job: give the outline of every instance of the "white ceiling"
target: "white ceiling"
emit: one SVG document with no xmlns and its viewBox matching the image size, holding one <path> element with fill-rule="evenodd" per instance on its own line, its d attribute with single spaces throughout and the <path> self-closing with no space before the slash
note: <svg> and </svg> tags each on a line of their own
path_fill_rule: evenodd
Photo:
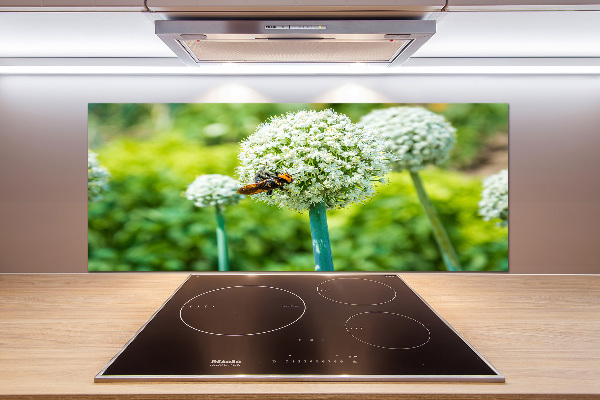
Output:
<svg viewBox="0 0 600 400">
<path fill-rule="evenodd" d="M 600 57 L 600 11 L 543 11 L 513 12 L 449 12 L 439 21 L 436 35 L 417 52 L 413 57 Z M 153 21 L 141 12 L 0 12 L 0 57 L 84 57 L 88 58 L 109 57 L 174 57 L 173 53 L 154 34 Z"/>
</svg>

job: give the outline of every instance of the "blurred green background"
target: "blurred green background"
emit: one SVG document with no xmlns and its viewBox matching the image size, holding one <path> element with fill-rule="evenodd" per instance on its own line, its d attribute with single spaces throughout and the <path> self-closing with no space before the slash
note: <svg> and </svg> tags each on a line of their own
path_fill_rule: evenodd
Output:
<svg viewBox="0 0 600 400">
<path fill-rule="evenodd" d="M 89 104 L 89 145 L 110 173 L 109 190 L 100 202 L 88 204 L 88 266 L 90 271 L 205 271 L 217 269 L 216 223 L 214 209 L 196 207 L 181 194 L 197 175 L 220 174 L 233 176 L 237 164 L 238 142 L 271 116 L 295 110 L 332 108 L 349 116 L 354 122 L 373 109 L 401 105 L 362 103 L 331 104 L 209 103 L 205 104 Z M 418 104 L 446 117 L 457 130 L 457 142 L 449 162 L 442 168 L 429 168 L 421 173 L 424 184 L 456 249 L 464 269 L 470 271 L 508 271 L 508 229 L 483 220 L 477 213 L 483 178 L 508 167 L 508 104 L 460 104 Z M 446 270 L 428 223 L 407 172 L 393 172 L 389 184 L 381 187 L 376 196 L 365 205 L 327 212 L 335 268 L 339 271 L 427 271 Z M 225 209 L 231 269 L 241 271 L 315 271 L 308 215 L 271 207 L 247 197 L 239 205 Z"/>
</svg>

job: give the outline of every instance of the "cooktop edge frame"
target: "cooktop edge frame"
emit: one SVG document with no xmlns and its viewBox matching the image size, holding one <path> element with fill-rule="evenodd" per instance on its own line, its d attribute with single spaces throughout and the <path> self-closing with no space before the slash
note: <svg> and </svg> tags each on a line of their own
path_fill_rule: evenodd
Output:
<svg viewBox="0 0 600 400">
<path fill-rule="evenodd" d="M 94 383 L 154 382 L 219 382 L 223 381 L 236 382 L 248 382 L 285 381 L 296 382 L 300 381 L 321 382 L 354 382 L 358 381 L 383 382 L 440 382 L 453 383 L 457 382 L 462 383 L 505 383 L 504 376 L 478 375 L 363 375 L 297 375 L 293 374 L 285 375 L 266 375 L 268 374 L 242 375 L 226 375 L 216 376 L 198 375 L 194 376 L 190 375 L 173 376 L 137 375 L 120 375 L 98 376 L 94 378 Z"/>
</svg>

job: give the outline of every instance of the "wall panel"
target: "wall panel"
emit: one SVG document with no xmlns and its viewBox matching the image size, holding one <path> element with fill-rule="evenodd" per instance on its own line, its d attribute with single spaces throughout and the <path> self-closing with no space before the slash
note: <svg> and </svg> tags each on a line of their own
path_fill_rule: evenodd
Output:
<svg viewBox="0 0 600 400">
<path fill-rule="evenodd" d="M 317 76 L 161 76 L 0 75 L 0 272 L 87 272 L 87 211 L 86 192 L 87 104 L 91 102 L 233 102 L 268 101 L 275 102 L 348 101 L 438 102 L 508 102 L 510 106 L 510 273 L 600 273 L 600 175 L 600 77 L 592 75 L 491 75 Z"/>
</svg>

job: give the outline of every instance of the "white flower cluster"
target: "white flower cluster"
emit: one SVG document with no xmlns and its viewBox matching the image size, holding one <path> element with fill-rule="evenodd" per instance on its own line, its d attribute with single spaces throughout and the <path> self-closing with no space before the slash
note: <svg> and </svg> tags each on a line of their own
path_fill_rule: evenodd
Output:
<svg viewBox="0 0 600 400">
<path fill-rule="evenodd" d="M 420 107 L 410 107 L 405 106 L 383 109 L 377 109 L 362 117 L 359 123 L 368 128 L 373 129 L 390 139 L 390 145 L 389 150 L 398 157 L 395 166 L 397 170 L 407 170 L 415 172 L 423 169 L 428 165 L 439 165 L 447 160 L 455 141 L 455 129 L 446 121 L 444 117 Z"/>
<path fill-rule="evenodd" d="M 261 201 L 300 212 L 308 210 L 311 205 L 324 202 L 328 209 L 341 208 L 354 203 L 363 203 L 375 194 L 374 186 L 376 182 L 383 182 L 383 178 L 390 170 L 389 161 L 396 158 L 386 150 L 387 146 L 385 138 L 361 126 L 353 124 L 347 116 L 328 109 L 322 111 L 306 110 L 273 117 L 261 125 L 248 137 L 242 142 L 239 157 L 240 165 L 237 170 L 239 180 L 244 183 L 254 183 L 255 175 L 261 171 L 273 173 L 286 173 L 292 175 L 293 181 L 280 190 L 274 190 L 270 196 L 265 192 L 252 196 Z"/>
<path fill-rule="evenodd" d="M 102 195 L 108 188 L 108 183 L 109 173 L 105 167 L 101 166 L 97 158 L 97 154 L 88 150 L 88 202 L 96 202 L 102 199 Z"/>
<path fill-rule="evenodd" d="M 203 207 L 216 206 L 220 208 L 231 205 L 237 204 L 244 196 L 235 193 L 239 187 L 238 182 L 231 177 L 217 174 L 200 175 L 189 185 L 184 195 L 188 199 L 194 202 L 197 207 Z"/>
<path fill-rule="evenodd" d="M 508 170 L 503 170 L 498 173 L 490 176 L 483 180 L 482 200 L 479 203 L 479 212 L 483 217 L 484 220 L 489 221 L 493 219 L 501 219 L 499 225 L 504 226 L 508 226 Z"/>
</svg>

